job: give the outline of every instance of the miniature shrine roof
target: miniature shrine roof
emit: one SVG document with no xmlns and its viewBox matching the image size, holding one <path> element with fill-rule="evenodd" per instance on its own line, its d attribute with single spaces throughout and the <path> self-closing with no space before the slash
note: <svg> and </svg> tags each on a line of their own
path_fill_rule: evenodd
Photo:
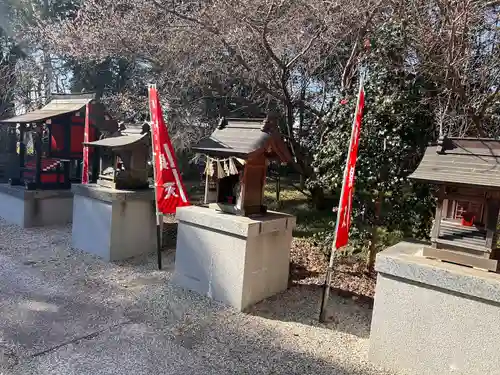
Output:
<svg viewBox="0 0 500 375">
<path fill-rule="evenodd" d="M 123 135 L 112 137 L 102 139 L 97 141 L 91 142 L 85 142 L 82 144 L 96 147 L 123 148 L 142 145 L 148 145 L 148 135 L 146 132 L 145 134 Z"/>
<path fill-rule="evenodd" d="M 52 95 L 50 102 L 42 108 L 21 115 L 6 119 L 0 120 L 0 124 L 8 124 L 27 123 L 40 122 L 62 115 L 80 111 L 89 103 L 94 102 L 91 108 L 91 118 L 98 119 L 96 125 L 100 130 L 115 131 L 118 127 L 116 121 L 111 119 L 106 113 L 104 106 L 100 103 L 95 101 L 96 97 L 95 93 L 84 93 L 82 94 L 56 94 Z"/>
<path fill-rule="evenodd" d="M 218 127 L 209 137 L 202 140 L 193 148 L 195 151 L 209 155 L 234 156 L 245 158 L 256 152 L 262 151 L 266 151 L 270 148 L 283 162 L 290 161 L 292 157 L 277 128 L 273 121 L 262 118 L 260 119 L 222 119 Z"/>
<path fill-rule="evenodd" d="M 1 120 L 2 123 L 28 123 L 41 121 L 60 115 L 68 113 L 75 112 L 80 110 L 93 100 L 95 99 L 95 94 L 88 94 L 53 95 L 51 101 L 45 106 L 39 109 L 17 116 L 7 119 Z"/>
<path fill-rule="evenodd" d="M 492 188 L 500 188 L 500 140 L 488 139 L 464 138 L 444 138 L 436 145 L 428 147 L 420 164 L 414 173 L 408 178 L 431 183 L 444 184 L 465 185 L 477 187 Z"/>
<path fill-rule="evenodd" d="M 121 134 L 124 135 L 133 135 L 142 134 L 150 130 L 150 126 L 148 123 L 144 123 L 136 122 L 135 123 L 129 122 L 120 122 L 119 125 Z"/>
</svg>

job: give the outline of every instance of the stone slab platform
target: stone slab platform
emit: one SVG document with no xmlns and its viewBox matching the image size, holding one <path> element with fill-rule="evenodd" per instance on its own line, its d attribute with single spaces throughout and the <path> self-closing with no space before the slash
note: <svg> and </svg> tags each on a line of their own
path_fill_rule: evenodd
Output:
<svg viewBox="0 0 500 375">
<path fill-rule="evenodd" d="M 42 190 L 28 191 L 22 186 L 12 186 L 9 184 L 0 184 L 0 216 L 9 222 L 20 226 L 24 228 L 57 225 L 63 225 L 71 223 L 73 211 L 73 192 L 66 190 Z"/>
<path fill-rule="evenodd" d="M 238 310 L 244 310 L 255 303 L 287 289 L 288 285 L 290 249 L 292 238 L 292 232 L 297 220 L 293 216 L 272 212 L 250 218 L 228 214 L 208 208 L 192 206 L 177 209 L 178 227 L 174 283 L 226 304 Z"/>
<path fill-rule="evenodd" d="M 500 274 L 475 269 L 424 258 L 421 253 L 425 244 L 402 242 L 378 254 L 376 264 L 378 274 L 371 330 L 369 355 L 371 361 L 392 371 L 418 375 L 453 374 L 483 375 L 500 373 L 500 362 L 498 354 L 500 350 Z"/>
<path fill-rule="evenodd" d="M 115 190 L 90 184 L 88 185 L 73 185 L 72 190 L 75 196 L 73 214 L 72 244 L 74 248 L 96 255 L 107 261 L 122 260 L 156 250 L 156 228 L 154 198 L 154 193 L 152 189 L 136 191 Z"/>
</svg>

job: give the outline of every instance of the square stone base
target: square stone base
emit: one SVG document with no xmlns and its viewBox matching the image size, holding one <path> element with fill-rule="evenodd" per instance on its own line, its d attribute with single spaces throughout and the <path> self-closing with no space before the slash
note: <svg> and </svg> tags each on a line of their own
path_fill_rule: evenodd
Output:
<svg viewBox="0 0 500 375">
<path fill-rule="evenodd" d="M 378 273 L 371 331 L 369 356 L 371 361 L 396 373 L 420 375 L 450 374 L 491 375 L 500 373 L 500 275 L 498 274 L 424 258 L 421 254 L 424 245 L 412 243 L 403 242 L 384 251 L 377 256 L 376 269 Z"/>
<path fill-rule="evenodd" d="M 107 261 L 113 261 L 126 259 L 156 250 L 156 228 L 154 198 L 154 190 L 126 191 L 110 189 L 91 184 L 89 185 L 74 185 L 72 189 L 74 193 L 74 200 L 72 238 L 72 247 L 96 255 Z"/>
<path fill-rule="evenodd" d="M 8 184 L 0 184 L 0 216 L 9 222 L 20 226 L 24 228 L 35 227 L 59 225 L 65 225 L 72 222 L 73 202 L 73 195 L 70 191 L 64 190 L 42 190 L 28 191 L 22 186 L 11 186 Z"/>
<path fill-rule="evenodd" d="M 176 284 L 218 301 L 222 302 L 240 311 L 264 299 L 286 290 L 288 286 L 290 247 L 292 238 L 292 231 L 295 225 L 295 217 L 277 213 L 268 213 L 259 217 L 250 218 L 227 214 L 208 208 L 191 206 L 177 209 L 178 229 L 174 280 Z"/>
</svg>

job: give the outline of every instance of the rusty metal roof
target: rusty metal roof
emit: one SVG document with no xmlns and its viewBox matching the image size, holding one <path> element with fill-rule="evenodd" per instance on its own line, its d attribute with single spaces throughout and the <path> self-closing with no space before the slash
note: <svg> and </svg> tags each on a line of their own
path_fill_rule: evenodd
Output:
<svg viewBox="0 0 500 375">
<path fill-rule="evenodd" d="M 89 146 L 99 147 L 122 148 L 126 148 L 134 146 L 143 145 L 148 145 L 148 135 L 146 132 L 145 134 L 123 135 L 101 139 L 101 140 L 90 142 L 85 142 L 82 144 Z"/>
<path fill-rule="evenodd" d="M 53 95 L 50 102 L 45 106 L 41 108 L 25 114 L 13 117 L 8 119 L 0 120 L 0 123 L 30 123 L 43 121 L 60 115 L 79 111 L 96 98 L 94 93 L 83 94 Z"/>
<path fill-rule="evenodd" d="M 193 149 L 198 152 L 214 156 L 236 156 L 245 158 L 259 151 L 266 151 L 270 148 L 284 162 L 291 160 L 291 155 L 279 133 L 274 122 L 269 122 L 264 118 L 259 119 L 222 119 L 220 124 L 216 130 L 207 138 L 200 141 Z"/>
<path fill-rule="evenodd" d="M 465 185 L 477 187 L 492 188 L 496 188 L 500 189 L 500 140 L 488 139 L 458 138 L 446 138 L 440 144 L 428 147 L 420 164 L 414 173 L 408 177 L 412 179 L 430 183 L 443 184 Z"/>
</svg>

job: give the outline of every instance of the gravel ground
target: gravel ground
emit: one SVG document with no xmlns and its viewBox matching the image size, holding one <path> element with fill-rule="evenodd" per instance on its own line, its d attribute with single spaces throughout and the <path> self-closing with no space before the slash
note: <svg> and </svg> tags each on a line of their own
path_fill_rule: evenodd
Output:
<svg viewBox="0 0 500 375">
<path fill-rule="evenodd" d="M 246 314 L 236 312 L 212 301 L 176 287 L 170 283 L 174 262 L 174 253 L 171 249 L 164 253 L 164 271 L 155 270 L 155 254 L 119 263 L 106 263 L 90 255 L 79 252 L 70 247 L 71 227 L 23 230 L 0 220 L 0 375 L 137 374 L 325 374 L 381 375 L 388 373 L 372 367 L 367 361 L 368 340 L 371 311 L 369 305 L 351 299 L 332 297 L 330 314 L 331 322 L 324 326 L 316 322 L 320 289 L 313 285 L 295 285 L 286 292 L 256 305 Z"/>
</svg>

